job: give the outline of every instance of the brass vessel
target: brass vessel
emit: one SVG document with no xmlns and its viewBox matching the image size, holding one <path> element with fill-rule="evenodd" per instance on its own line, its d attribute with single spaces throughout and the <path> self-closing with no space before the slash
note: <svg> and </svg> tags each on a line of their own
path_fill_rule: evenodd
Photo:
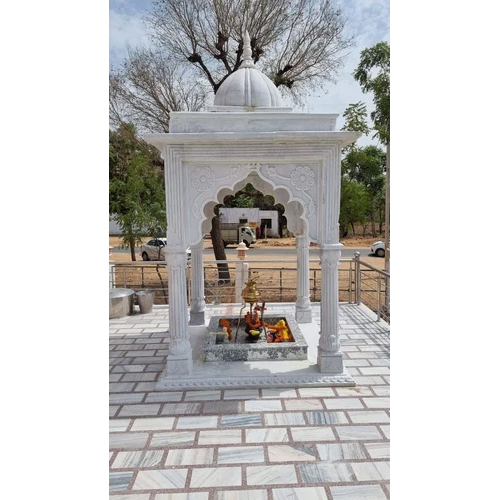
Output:
<svg viewBox="0 0 500 500">
<path fill-rule="evenodd" d="M 256 283 L 257 283 L 256 279 L 250 279 L 246 284 L 246 286 L 243 290 L 241 295 L 244 301 L 252 305 L 258 302 L 261 294 L 257 288 Z"/>
</svg>

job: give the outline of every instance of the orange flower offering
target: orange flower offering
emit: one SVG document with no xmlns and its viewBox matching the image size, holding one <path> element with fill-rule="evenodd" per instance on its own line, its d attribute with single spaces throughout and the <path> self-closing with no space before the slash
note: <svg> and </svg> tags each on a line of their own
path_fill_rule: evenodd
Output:
<svg viewBox="0 0 500 500">
<path fill-rule="evenodd" d="M 228 335 L 228 340 L 232 340 L 232 329 L 231 329 L 229 321 L 225 319 L 221 319 L 219 323 L 221 327 L 226 327 L 226 328 Z"/>
</svg>

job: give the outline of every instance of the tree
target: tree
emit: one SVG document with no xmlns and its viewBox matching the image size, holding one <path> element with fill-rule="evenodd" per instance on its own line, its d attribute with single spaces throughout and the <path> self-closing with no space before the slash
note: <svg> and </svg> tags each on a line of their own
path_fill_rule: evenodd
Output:
<svg viewBox="0 0 500 500">
<path fill-rule="evenodd" d="M 132 261 L 136 261 L 135 246 L 140 243 L 143 236 L 165 234 L 166 230 L 165 190 L 163 184 L 161 170 L 157 165 L 159 156 L 148 144 L 136 138 L 134 127 L 124 123 L 116 132 L 110 132 L 109 159 L 110 172 L 109 195 L 109 213 L 113 215 L 122 232 L 122 242 L 130 247 Z"/>
<path fill-rule="evenodd" d="M 369 194 L 366 189 L 361 183 L 343 176 L 341 183 L 340 214 L 339 221 L 340 231 L 343 236 L 347 236 L 349 225 L 351 228 L 355 236 L 355 224 L 365 225 L 369 220 L 370 203 Z"/>
<path fill-rule="evenodd" d="M 381 42 L 362 51 L 360 62 L 353 75 L 358 82 L 365 93 L 372 92 L 375 106 L 375 110 L 371 115 L 376 133 L 382 144 L 386 145 L 386 180 L 385 211 L 386 225 L 385 244 L 386 248 L 385 257 L 385 268 L 389 272 L 390 248 L 390 45 L 386 42 Z"/>
</svg>

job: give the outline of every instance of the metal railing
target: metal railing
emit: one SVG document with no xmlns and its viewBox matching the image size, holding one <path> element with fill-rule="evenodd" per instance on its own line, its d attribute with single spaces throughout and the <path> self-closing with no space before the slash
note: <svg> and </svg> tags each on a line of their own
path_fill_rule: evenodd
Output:
<svg viewBox="0 0 500 500">
<path fill-rule="evenodd" d="M 382 319 L 390 323 L 390 274 L 361 260 L 358 251 L 353 259 L 340 259 L 338 280 L 339 284 L 339 302 L 364 304 L 377 314 L 377 321 Z M 297 298 L 297 264 L 294 260 L 250 260 L 244 260 L 248 267 L 248 279 L 258 277 L 262 300 L 268 302 L 295 302 Z M 150 261 L 146 262 L 110 262 L 110 288 L 131 288 L 135 290 L 148 289 L 155 290 L 155 304 L 168 304 L 168 271 L 165 261 Z M 205 261 L 203 266 L 206 303 L 215 305 L 240 302 L 236 298 L 236 261 Z M 321 299 L 321 289 L 322 275 L 319 259 L 310 259 L 309 274 L 310 300 L 318 303 Z M 188 263 L 186 274 L 187 300 L 190 304 L 191 292 L 191 267 Z M 226 264 L 229 274 L 228 279 L 220 279 L 218 264 Z"/>
</svg>

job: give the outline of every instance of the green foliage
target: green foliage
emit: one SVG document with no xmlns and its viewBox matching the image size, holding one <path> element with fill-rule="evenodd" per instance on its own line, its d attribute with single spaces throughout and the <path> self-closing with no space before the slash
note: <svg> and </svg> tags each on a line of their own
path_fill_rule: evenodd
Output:
<svg viewBox="0 0 500 500">
<path fill-rule="evenodd" d="M 248 208 L 252 208 L 253 206 L 253 202 L 252 198 L 243 194 L 238 195 L 240 196 L 235 196 L 231 203 L 231 207 Z"/>
<path fill-rule="evenodd" d="M 371 48 L 367 48 L 362 51 L 360 62 L 353 75 L 360 85 L 364 93 L 372 92 L 376 110 L 370 114 L 373 122 L 376 135 L 385 146 L 390 142 L 390 45 L 386 42 L 380 42 Z"/>
<path fill-rule="evenodd" d="M 366 104 L 361 102 L 351 104 L 347 107 L 343 114 L 345 121 L 344 125 L 340 130 L 353 131 L 358 131 L 365 135 L 369 133 L 370 129 L 367 123 L 367 113 Z"/>
<path fill-rule="evenodd" d="M 109 157 L 110 180 L 109 185 L 109 213 L 114 215 L 117 223 L 122 231 L 122 239 L 124 244 L 130 246 L 133 260 L 135 260 L 134 246 L 139 243 L 142 236 L 162 236 L 166 234 L 166 207 L 165 192 L 162 173 L 158 165 L 158 155 L 145 143 L 136 138 L 134 126 L 123 125 L 115 132 L 110 132 Z"/>
<path fill-rule="evenodd" d="M 357 224 L 365 224 L 369 221 L 370 203 L 370 196 L 365 186 L 356 181 L 343 176 L 341 180 L 340 214 L 339 221 L 341 234 L 347 233 L 349 226 L 353 228 Z"/>
</svg>

